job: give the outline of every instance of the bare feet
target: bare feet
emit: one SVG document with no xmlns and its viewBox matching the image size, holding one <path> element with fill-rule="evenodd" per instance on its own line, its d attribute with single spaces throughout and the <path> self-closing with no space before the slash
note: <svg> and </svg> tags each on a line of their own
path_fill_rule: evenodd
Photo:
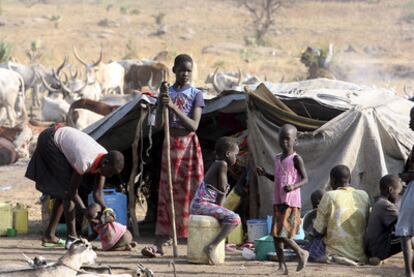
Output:
<svg viewBox="0 0 414 277">
<path fill-rule="evenodd" d="M 282 263 L 284 264 L 280 264 L 279 267 L 276 272 L 278 274 L 288 275 L 288 269 L 286 263 Z"/>
<path fill-rule="evenodd" d="M 297 267 L 296 272 L 300 272 L 301 271 L 305 268 L 309 257 L 309 252 L 303 249 L 299 255 L 299 259 L 300 259 Z"/>
<path fill-rule="evenodd" d="M 207 255 L 209 262 L 210 265 L 216 265 L 220 263 L 220 262 L 216 256 L 214 251 L 216 247 L 212 246 L 213 245 L 209 245 L 204 248 L 204 251 Z"/>
</svg>

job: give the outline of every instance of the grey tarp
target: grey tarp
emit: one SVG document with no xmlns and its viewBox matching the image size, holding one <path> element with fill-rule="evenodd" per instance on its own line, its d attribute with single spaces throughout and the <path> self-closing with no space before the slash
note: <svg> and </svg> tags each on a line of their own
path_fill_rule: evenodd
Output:
<svg viewBox="0 0 414 277">
<path fill-rule="evenodd" d="M 274 86 L 266 84 L 273 94 L 285 99 L 292 98 L 311 98 L 324 106 L 345 111 L 314 131 L 310 132 L 300 132 L 296 151 L 303 157 L 309 177 L 309 182 L 302 190 L 302 201 L 304 210 L 310 208 L 310 194 L 317 188 L 322 188 L 328 185 L 330 168 L 338 164 L 344 164 L 350 167 L 352 171 L 352 184 L 357 188 L 365 189 L 371 196 L 377 195 L 379 178 L 388 173 L 396 174 L 402 171 L 404 162 L 414 142 L 414 133 L 408 128 L 410 108 L 414 105 L 409 101 L 380 90 L 366 88 L 343 82 L 322 79 L 318 80 L 290 83 Z M 276 124 L 280 119 L 265 112 L 269 103 L 265 106 L 253 96 L 265 93 L 266 86 L 259 86 L 249 98 L 248 111 L 248 132 L 249 150 L 252 156 L 254 165 L 264 166 L 267 172 L 273 172 L 273 157 L 280 151 L 278 143 L 278 134 L 279 126 Z M 271 214 L 272 205 L 273 184 L 264 177 L 258 177 L 258 190 L 260 207 L 259 215 Z"/>
</svg>

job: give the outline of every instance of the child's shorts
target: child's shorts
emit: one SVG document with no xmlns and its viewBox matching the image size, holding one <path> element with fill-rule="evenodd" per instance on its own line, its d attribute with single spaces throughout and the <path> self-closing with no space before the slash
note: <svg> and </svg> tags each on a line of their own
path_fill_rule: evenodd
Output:
<svg viewBox="0 0 414 277">
<path fill-rule="evenodd" d="M 197 215 L 205 215 L 214 217 L 218 220 L 220 224 L 239 225 L 241 222 L 239 215 L 232 211 L 216 204 L 205 201 L 192 201 L 190 208 L 190 213 Z"/>
<path fill-rule="evenodd" d="M 291 207 L 285 204 L 275 204 L 273 207 L 272 235 L 275 237 L 280 237 L 292 239 L 298 232 L 301 222 L 301 217 L 300 208 L 295 207 Z"/>
</svg>

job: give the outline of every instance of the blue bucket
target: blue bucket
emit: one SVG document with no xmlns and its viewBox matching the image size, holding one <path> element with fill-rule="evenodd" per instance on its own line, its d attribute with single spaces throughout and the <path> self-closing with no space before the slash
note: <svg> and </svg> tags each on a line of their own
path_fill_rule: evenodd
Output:
<svg viewBox="0 0 414 277">
<path fill-rule="evenodd" d="M 125 194 L 118 192 L 114 189 L 105 189 L 104 188 L 103 193 L 105 204 L 106 206 L 113 209 L 115 213 L 116 218 L 116 222 L 118 222 L 122 224 L 127 226 L 127 197 Z M 88 204 L 92 204 L 94 201 L 92 193 L 88 195 Z"/>
</svg>

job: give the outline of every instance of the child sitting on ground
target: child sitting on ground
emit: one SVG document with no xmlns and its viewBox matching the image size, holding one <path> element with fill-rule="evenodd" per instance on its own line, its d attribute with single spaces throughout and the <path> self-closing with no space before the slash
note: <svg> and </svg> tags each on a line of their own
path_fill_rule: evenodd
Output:
<svg viewBox="0 0 414 277">
<path fill-rule="evenodd" d="M 313 191 L 310 198 L 311 198 L 312 210 L 308 211 L 304 216 L 303 219 L 303 223 L 305 235 L 305 240 L 310 241 L 312 240 L 314 236 L 313 231 L 313 222 L 315 221 L 317 213 L 317 209 L 322 198 L 325 192 L 324 190 L 318 189 L 314 191 Z"/>
<path fill-rule="evenodd" d="M 235 164 L 239 149 L 235 141 L 229 137 L 222 137 L 217 142 L 215 146 L 216 158 L 205 175 L 204 179 L 199 186 L 191 203 L 190 208 L 190 214 L 201 215 L 206 215 L 214 217 L 219 221 L 222 226 L 221 230 L 213 240 L 204 250 L 208 257 L 210 264 L 219 264 L 217 258 L 215 255 L 215 250 L 218 244 L 227 237 L 240 222 L 240 217 L 235 213 L 223 207 L 223 202 L 229 189 L 227 177 L 227 172 L 229 167 Z"/>
<path fill-rule="evenodd" d="M 86 212 L 86 216 L 90 224 L 92 229 L 92 233 L 87 240 L 91 241 L 95 240 L 99 236 L 101 241 L 102 249 L 105 251 L 129 251 L 136 246 L 136 243 L 132 241 L 132 235 L 127 228 L 123 225 L 115 221 L 115 212 L 110 208 L 106 208 L 103 212 L 100 205 L 93 203 L 88 207 Z"/>
<path fill-rule="evenodd" d="M 373 265 L 378 265 L 382 259 L 383 260 L 402 251 L 401 246 L 401 239 L 394 234 L 395 228 L 398 218 L 398 208 L 396 204 L 399 200 L 402 189 L 402 185 L 399 177 L 392 175 L 385 175 L 380 181 L 380 191 L 381 195 L 374 205 L 370 215 L 364 238 L 365 251 L 369 259 L 369 263 Z"/>
<path fill-rule="evenodd" d="M 294 147 L 297 142 L 297 130 L 295 126 L 287 124 L 280 129 L 279 136 L 279 144 L 282 150 L 281 154 L 276 155 L 274 167 L 275 169 L 274 175 L 267 173 L 263 167 L 257 167 L 257 175 L 264 176 L 274 182 L 273 218 L 272 229 L 272 233 L 279 263 L 279 270 L 288 275 L 288 269 L 285 262 L 283 249 L 285 244 L 292 248 L 300 258 L 296 271 L 301 271 L 306 265 L 309 255 L 308 251 L 301 249 L 293 239 L 298 232 L 301 221 L 301 197 L 300 188 L 307 183 L 308 179 L 303 160 L 294 150 Z"/>
</svg>

